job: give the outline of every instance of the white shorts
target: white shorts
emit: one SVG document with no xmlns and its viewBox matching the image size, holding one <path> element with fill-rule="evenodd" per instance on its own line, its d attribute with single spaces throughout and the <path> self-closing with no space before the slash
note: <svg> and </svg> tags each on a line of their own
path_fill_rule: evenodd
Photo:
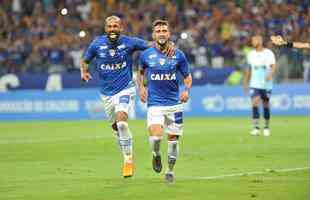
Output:
<svg viewBox="0 0 310 200">
<path fill-rule="evenodd" d="M 147 127 L 149 128 L 151 125 L 158 124 L 162 125 L 167 133 L 173 135 L 182 135 L 183 131 L 183 104 L 177 104 L 179 105 L 169 106 L 152 106 L 148 108 L 147 113 Z"/>
<path fill-rule="evenodd" d="M 125 89 L 116 94 L 112 96 L 100 95 L 101 99 L 103 102 L 104 109 L 107 117 L 107 120 L 111 122 L 112 123 L 115 121 L 116 117 L 116 113 L 121 111 L 126 113 L 128 114 L 133 106 L 134 102 L 134 99 L 136 95 L 136 92 L 135 87 L 130 87 L 132 88 Z"/>
</svg>

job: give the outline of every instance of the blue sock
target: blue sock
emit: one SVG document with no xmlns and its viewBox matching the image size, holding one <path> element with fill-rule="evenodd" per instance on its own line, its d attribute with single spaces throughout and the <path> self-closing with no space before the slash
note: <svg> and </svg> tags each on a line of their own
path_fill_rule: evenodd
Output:
<svg viewBox="0 0 310 200">
<path fill-rule="evenodd" d="M 253 124 L 254 128 L 259 129 L 259 118 L 260 116 L 258 107 L 254 106 L 252 108 L 252 112 Z"/>
<path fill-rule="evenodd" d="M 269 107 L 264 107 L 264 114 L 265 124 L 265 128 L 269 128 L 269 123 L 270 115 L 270 111 Z"/>
<path fill-rule="evenodd" d="M 252 118 L 254 119 L 258 119 L 260 116 L 258 107 L 254 106 L 252 108 Z"/>
</svg>

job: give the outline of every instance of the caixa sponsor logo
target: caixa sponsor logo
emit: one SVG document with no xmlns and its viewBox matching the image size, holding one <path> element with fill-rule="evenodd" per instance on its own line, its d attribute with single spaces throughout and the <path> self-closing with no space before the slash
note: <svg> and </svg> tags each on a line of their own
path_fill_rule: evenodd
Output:
<svg viewBox="0 0 310 200">
<path fill-rule="evenodd" d="M 292 105 L 292 101 L 291 97 L 287 94 L 280 94 L 272 96 L 271 101 L 271 107 L 275 109 L 282 110 L 288 110 L 290 109 Z"/>
<path fill-rule="evenodd" d="M 205 110 L 215 112 L 222 112 L 224 109 L 225 102 L 223 96 L 217 95 L 215 96 L 208 96 L 203 98 L 202 101 L 202 105 L 204 106 Z"/>
<path fill-rule="evenodd" d="M 152 75 L 151 73 L 151 80 L 176 80 L 176 75 L 175 73 L 169 74 L 157 74 L 153 73 Z"/>
<path fill-rule="evenodd" d="M 119 63 L 113 64 L 114 63 L 108 64 L 101 64 L 100 67 L 101 70 L 116 70 L 121 69 L 126 67 L 126 62 L 121 62 L 123 63 Z"/>
</svg>

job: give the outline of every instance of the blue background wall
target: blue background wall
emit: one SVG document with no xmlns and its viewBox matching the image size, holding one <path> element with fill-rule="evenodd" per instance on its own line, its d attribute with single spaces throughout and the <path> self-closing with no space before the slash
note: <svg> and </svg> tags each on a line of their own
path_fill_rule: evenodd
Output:
<svg viewBox="0 0 310 200">
<path fill-rule="evenodd" d="M 105 118 L 103 108 L 99 96 L 99 89 L 67 89 L 56 92 L 48 92 L 41 90 L 23 90 L 0 93 L 0 120 L 56 120 L 68 119 L 72 120 L 83 119 L 101 119 Z M 191 99 L 185 106 L 185 116 L 247 116 L 251 114 L 250 97 L 244 96 L 242 87 L 238 86 L 233 87 L 227 86 L 195 86 L 191 92 Z M 272 114 L 279 115 L 310 115 L 310 84 L 290 84 L 288 85 L 276 85 L 273 91 L 271 102 L 272 108 Z M 145 118 L 145 105 L 142 105 L 138 98 L 136 98 L 136 104 L 131 117 L 141 118 Z"/>
</svg>

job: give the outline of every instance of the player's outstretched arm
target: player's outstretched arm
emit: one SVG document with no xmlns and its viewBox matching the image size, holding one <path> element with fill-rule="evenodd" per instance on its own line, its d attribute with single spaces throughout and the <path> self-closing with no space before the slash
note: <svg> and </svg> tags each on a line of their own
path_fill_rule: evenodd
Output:
<svg viewBox="0 0 310 200">
<path fill-rule="evenodd" d="M 306 49 L 310 49 L 310 43 L 297 42 L 293 42 L 292 44 L 293 48 Z"/>
<path fill-rule="evenodd" d="M 144 74 L 145 70 L 141 69 L 140 69 L 137 74 L 137 82 L 139 90 L 139 95 L 142 102 L 145 103 L 147 98 L 147 91 L 144 85 Z"/>
<path fill-rule="evenodd" d="M 189 92 L 192 86 L 192 77 L 190 73 L 185 79 L 184 77 L 184 82 L 185 88 L 183 92 L 181 93 L 180 100 L 182 103 L 186 103 L 188 101 L 189 97 Z"/>
<path fill-rule="evenodd" d="M 272 36 L 270 37 L 271 41 L 274 45 L 280 46 L 284 46 L 290 48 L 306 49 L 310 49 L 310 43 L 298 42 L 291 42 L 284 40 L 281 36 L 277 35 L 278 36 Z"/>
<path fill-rule="evenodd" d="M 279 46 L 283 46 L 287 44 L 287 40 L 286 42 L 280 35 L 275 35 L 277 36 L 271 36 L 270 39 L 273 44 Z"/>
<path fill-rule="evenodd" d="M 170 58 L 171 58 L 175 55 L 175 51 L 176 47 L 175 48 L 175 43 L 171 41 L 168 41 L 168 45 L 167 47 L 163 52 Z M 149 41 L 148 44 L 148 46 L 152 47 L 153 45 L 155 48 L 156 44 L 154 41 L 153 41 Z"/>
<path fill-rule="evenodd" d="M 244 71 L 243 82 L 243 84 L 244 94 L 246 94 L 247 96 L 248 92 L 248 85 L 251 75 L 251 73 L 250 68 L 246 68 Z"/>
<path fill-rule="evenodd" d="M 171 58 L 175 55 L 175 46 L 174 42 L 170 41 L 169 41 L 166 52 L 167 56 Z"/>
<path fill-rule="evenodd" d="M 89 63 L 83 59 L 82 58 L 80 70 L 82 82 L 83 81 L 87 82 L 92 78 L 88 70 L 89 68 Z"/>
</svg>

